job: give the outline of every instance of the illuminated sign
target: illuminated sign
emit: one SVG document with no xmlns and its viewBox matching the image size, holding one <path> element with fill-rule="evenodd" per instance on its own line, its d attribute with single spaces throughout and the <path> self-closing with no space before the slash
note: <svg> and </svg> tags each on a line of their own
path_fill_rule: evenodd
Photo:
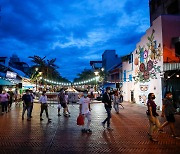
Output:
<svg viewBox="0 0 180 154">
<path fill-rule="evenodd" d="M 8 78 L 15 79 L 17 75 L 18 74 L 13 72 L 7 71 L 6 76 Z"/>
</svg>

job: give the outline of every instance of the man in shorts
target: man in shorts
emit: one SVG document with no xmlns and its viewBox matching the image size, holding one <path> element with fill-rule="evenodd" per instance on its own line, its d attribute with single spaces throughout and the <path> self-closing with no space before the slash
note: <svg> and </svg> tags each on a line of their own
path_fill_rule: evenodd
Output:
<svg viewBox="0 0 180 154">
<path fill-rule="evenodd" d="M 82 132 L 85 133 L 85 132 L 88 133 L 92 133 L 92 130 L 89 128 L 91 123 L 91 115 L 90 102 L 90 98 L 86 97 L 88 96 L 88 91 L 86 91 L 88 90 L 84 91 L 83 97 L 80 98 L 80 103 L 79 101 L 80 107 L 79 106 L 80 111 L 80 115 L 83 115 L 85 119 L 86 117 L 87 119 L 88 120 L 86 129 L 85 129 L 83 124 L 83 127 Z"/>
<path fill-rule="evenodd" d="M 161 116 L 164 117 L 164 116 L 166 117 L 166 121 L 161 127 L 162 130 L 165 126 L 169 125 L 172 133 L 172 137 L 177 138 L 175 139 L 180 139 L 180 137 L 177 136 L 175 132 L 175 119 L 174 115 L 176 111 L 175 107 L 174 109 L 173 100 L 173 96 L 171 92 L 166 92 L 166 96 L 163 101 L 162 114 Z"/>
<path fill-rule="evenodd" d="M 61 105 L 62 108 L 63 106 L 63 113 L 65 117 L 69 117 L 70 116 L 67 112 L 67 104 L 65 98 L 65 92 L 63 88 L 59 91 L 61 92 L 58 94 L 59 102 Z M 58 116 L 60 116 L 60 108 L 58 108 Z"/>
</svg>

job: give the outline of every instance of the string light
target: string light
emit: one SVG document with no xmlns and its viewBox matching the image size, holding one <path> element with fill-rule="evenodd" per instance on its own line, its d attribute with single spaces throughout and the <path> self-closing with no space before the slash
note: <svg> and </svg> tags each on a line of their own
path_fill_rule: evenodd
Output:
<svg viewBox="0 0 180 154">
<path fill-rule="evenodd" d="M 100 77 L 98 76 L 96 77 L 94 77 L 94 78 L 83 81 L 79 82 L 74 82 L 73 85 L 81 85 L 92 82 L 93 81 L 98 81 Z"/>
<path fill-rule="evenodd" d="M 60 85 L 67 85 L 68 86 L 69 85 L 70 87 L 71 83 L 65 83 L 54 81 L 47 79 L 43 78 L 45 79 L 41 78 L 45 81 L 53 84 Z"/>
<path fill-rule="evenodd" d="M 65 83 L 61 82 L 54 81 L 47 79 L 43 78 L 45 79 L 42 78 L 44 81 L 54 84 L 67 86 L 76 85 L 81 85 L 92 82 L 93 81 L 98 81 L 100 77 L 98 76 L 94 77 L 94 78 L 83 81 L 76 82 L 72 83 L 67 83 L 63 82 Z"/>
</svg>

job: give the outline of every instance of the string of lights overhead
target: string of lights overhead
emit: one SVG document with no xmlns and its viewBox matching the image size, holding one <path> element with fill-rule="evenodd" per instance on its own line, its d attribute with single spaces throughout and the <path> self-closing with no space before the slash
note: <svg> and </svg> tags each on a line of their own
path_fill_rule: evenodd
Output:
<svg viewBox="0 0 180 154">
<path fill-rule="evenodd" d="M 98 81 L 99 80 L 99 76 L 98 76 L 96 77 L 95 77 L 91 79 L 83 81 L 71 83 L 59 82 L 47 79 L 43 78 L 44 81 L 52 84 L 61 85 L 67 86 L 76 85 L 81 85 L 89 83 L 94 81 Z"/>
</svg>

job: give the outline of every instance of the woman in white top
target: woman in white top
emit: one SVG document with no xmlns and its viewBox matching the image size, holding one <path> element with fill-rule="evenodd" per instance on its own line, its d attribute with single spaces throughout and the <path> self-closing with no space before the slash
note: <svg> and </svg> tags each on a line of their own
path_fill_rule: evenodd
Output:
<svg viewBox="0 0 180 154">
<path fill-rule="evenodd" d="M 43 120 L 42 115 L 42 114 L 44 111 L 45 109 L 46 115 L 47 119 L 48 117 L 48 122 L 51 122 L 51 119 L 49 118 L 48 111 L 48 107 L 47 100 L 46 91 L 43 91 L 43 92 L 39 100 L 40 104 L 41 102 L 41 107 L 40 118 L 41 122 Z"/>
<path fill-rule="evenodd" d="M 115 90 L 114 95 L 114 96 L 113 100 L 114 108 L 117 114 L 119 114 L 119 103 L 120 99 L 119 101 L 120 98 L 117 90 L 116 92 Z"/>
</svg>

